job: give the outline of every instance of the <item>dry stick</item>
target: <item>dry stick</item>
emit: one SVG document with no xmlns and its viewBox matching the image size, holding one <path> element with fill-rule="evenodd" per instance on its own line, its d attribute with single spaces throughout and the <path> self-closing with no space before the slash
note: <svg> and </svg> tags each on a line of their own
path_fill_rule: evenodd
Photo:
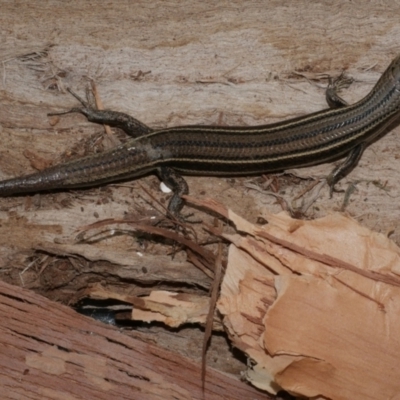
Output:
<svg viewBox="0 0 400 400">
<path fill-rule="evenodd" d="M 203 272 L 210 276 L 212 275 L 214 261 L 214 257 L 213 253 L 205 249 L 196 242 L 185 237 L 177 233 L 164 228 L 157 227 L 152 225 L 148 225 L 140 224 L 135 221 L 129 220 L 107 219 L 103 221 L 98 221 L 92 224 L 80 227 L 80 231 L 78 235 L 80 241 L 88 241 L 84 236 L 89 230 L 96 229 L 113 224 L 127 224 L 135 230 L 164 237 L 172 240 L 183 245 L 189 250 L 202 258 L 202 263 L 208 268 L 209 272 L 203 269 Z M 198 267 L 197 263 L 193 264 Z"/>
<path fill-rule="evenodd" d="M 203 263 L 200 261 L 198 257 L 197 258 L 194 252 L 193 252 L 189 249 L 187 249 L 187 253 L 188 257 L 187 260 L 190 262 L 196 267 L 202 271 L 205 275 L 212 279 L 214 277 L 214 273 L 207 269 L 209 267 L 205 267 Z"/>
<path fill-rule="evenodd" d="M 222 243 L 220 242 L 218 246 L 218 251 L 217 256 L 215 261 L 214 278 L 212 286 L 211 291 L 210 301 L 208 314 L 206 320 L 205 331 L 203 340 L 202 355 L 202 367 L 201 371 L 202 387 L 203 393 L 205 389 L 206 358 L 206 353 L 209 342 L 211 337 L 213 324 L 214 316 L 218 294 L 222 278 L 222 273 L 223 269 L 222 262 Z M 217 222 L 217 228 L 218 226 L 218 220 Z"/>
</svg>

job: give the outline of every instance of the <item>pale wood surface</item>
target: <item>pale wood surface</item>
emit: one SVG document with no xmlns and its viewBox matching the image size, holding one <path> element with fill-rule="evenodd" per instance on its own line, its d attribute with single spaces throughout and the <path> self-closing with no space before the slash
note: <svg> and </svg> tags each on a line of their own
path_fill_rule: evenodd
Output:
<svg viewBox="0 0 400 400">
<path fill-rule="evenodd" d="M 317 2 L 254 1 L 250 2 L 201 2 L 169 3 L 145 2 L 100 4 L 96 7 L 77 2 L 48 1 L 45 8 L 30 4 L 25 7 L 9 2 L 3 2 L 0 20 L 3 31 L 0 52 L 2 83 L 0 116 L 2 145 L 0 152 L 0 170 L 3 177 L 14 176 L 31 170 L 30 163 L 23 154 L 27 147 L 45 158 L 57 162 L 64 151 L 82 146 L 82 141 L 99 128 L 85 122 L 84 117 L 73 115 L 63 118 L 52 128 L 46 112 L 65 109 L 77 104 L 74 98 L 59 91 L 68 86 L 82 93 L 88 77 L 95 79 L 105 107 L 131 113 L 152 127 L 159 127 L 195 123 L 256 124 L 298 115 L 325 108 L 324 91 L 325 82 L 312 82 L 323 74 L 337 75 L 344 69 L 357 80 L 343 96 L 351 103 L 367 93 L 399 49 L 398 44 L 400 6 L 398 2 L 355 1 Z M 392 237 L 398 242 L 398 233 L 392 221 L 399 209 L 396 201 L 399 164 L 397 153 L 399 147 L 396 130 L 369 148 L 359 165 L 342 185 L 361 180 L 346 210 L 367 225 L 385 231 L 394 230 Z M 239 208 L 255 219 L 259 207 L 269 207 L 274 211 L 280 210 L 273 198 L 243 189 L 240 183 L 232 185 L 223 179 L 189 178 L 192 195 L 204 191 L 233 207 L 239 203 Z M 343 196 L 337 196 L 329 200 L 326 188 L 307 216 L 319 216 L 342 206 Z M 73 218 L 64 210 L 58 216 L 66 233 L 75 227 Z M 324 175 L 332 166 L 303 169 L 299 174 L 303 176 Z M 119 215 L 127 207 L 117 200 L 112 206 L 113 215 Z M 287 187 L 286 196 L 289 200 L 304 189 L 300 187 Z M 377 180 L 388 189 L 383 190 L 370 183 Z"/>
<path fill-rule="evenodd" d="M 69 115 L 56 120 L 47 117 L 48 112 L 65 110 L 78 104 L 64 89 L 70 87 L 82 95 L 89 78 L 95 81 L 105 107 L 130 113 L 153 128 L 185 124 L 260 124 L 297 116 L 325 108 L 324 90 L 327 82 L 321 78 L 323 74 L 338 75 L 344 70 L 356 80 L 343 95 L 349 102 L 355 102 L 368 92 L 395 55 L 399 52 L 400 5 L 398 1 L 284 1 L 188 1 L 139 1 L 133 2 L 87 2 L 72 1 L 20 2 L 0 1 L 0 141 L 0 179 L 34 171 L 26 150 L 53 163 L 85 154 L 95 148 L 104 128 L 88 123 L 81 115 Z M 209 281 L 201 278 L 180 253 L 173 261 L 160 260 L 166 249 L 153 244 L 145 250 L 133 236 L 112 237 L 81 248 L 75 240 L 82 227 L 107 218 L 147 217 L 155 213 L 137 180 L 125 187 L 112 186 L 105 189 L 0 199 L 0 274 L 2 279 L 28 286 L 39 276 L 38 270 L 28 269 L 21 282 L 18 273 L 31 263 L 32 249 L 48 250 L 52 253 L 86 257 L 92 262 L 107 260 L 123 267 L 141 268 L 151 265 L 159 274 L 165 262 L 173 272 L 173 282 L 183 282 L 186 272 L 191 285 L 209 287 Z M 390 234 L 400 244 L 398 191 L 400 167 L 398 128 L 367 149 L 358 167 L 341 183 L 340 188 L 346 189 L 350 183 L 359 181 L 345 211 L 368 227 Z M 275 198 L 244 188 L 245 179 L 188 177 L 191 195 L 212 197 L 254 222 L 263 208 L 276 213 L 282 208 Z M 343 194 L 336 194 L 330 200 L 327 188 L 323 188 L 316 202 L 306 213 L 306 217 L 320 216 L 342 208 Z M 290 202 L 309 185 L 309 181 L 282 180 L 278 192 Z M 140 180 L 140 184 L 166 204 L 167 198 L 158 190 L 158 180 L 151 175 Z M 324 176 L 332 169 L 331 164 L 295 171 L 301 177 Z M 156 275 L 146 282 L 157 282 Z M 208 223 L 207 215 L 199 214 Z M 181 276 L 176 273 L 182 265 Z M 140 252 L 146 255 L 142 262 Z"/>
</svg>

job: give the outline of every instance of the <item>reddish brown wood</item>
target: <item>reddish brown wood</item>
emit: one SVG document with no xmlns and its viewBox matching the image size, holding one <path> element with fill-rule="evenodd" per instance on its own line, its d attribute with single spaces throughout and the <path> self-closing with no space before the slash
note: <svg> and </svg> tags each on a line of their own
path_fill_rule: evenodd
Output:
<svg viewBox="0 0 400 400">
<path fill-rule="evenodd" d="M 212 369 L 207 369 L 205 391 L 202 394 L 200 366 L 190 360 L 176 354 L 127 336 L 114 327 L 107 326 L 76 313 L 72 309 L 51 301 L 32 292 L 0 281 L 0 385 L 3 399 L 15 398 L 48 399 L 72 398 L 77 399 L 203 399 L 269 399 L 267 395 L 262 394 L 246 384 Z"/>
</svg>

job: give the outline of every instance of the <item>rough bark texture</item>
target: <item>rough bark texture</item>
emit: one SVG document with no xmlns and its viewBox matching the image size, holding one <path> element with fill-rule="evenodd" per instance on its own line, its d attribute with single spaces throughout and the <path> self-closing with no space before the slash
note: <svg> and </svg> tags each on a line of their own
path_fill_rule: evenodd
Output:
<svg viewBox="0 0 400 400">
<path fill-rule="evenodd" d="M 174 353 L 129 337 L 115 329 L 77 314 L 69 308 L 50 301 L 29 291 L 0 282 L 0 316 L 2 323 L 0 327 L 0 360 L 1 368 L 0 379 L 3 399 L 10 398 L 51 399 L 60 398 L 83 399 L 194 399 L 211 398 L 219 399 L 270 398 L 234 378 L 223 374 L 215 370 L 208 370 L 204 393 L 202 392 L 201 373 L 198 365 Z"/>
<path fill-rule="evenodd" d="M 103 128 L 89 123 L 79 114 L 50 119 L 46 113 L 67 110 L 78 102 L 64 90 L 69 87 L 82 95 L 89 80 L 94 80 L 106 108 L 127 112 L 154 128 L 184 124 L 260 124 L 297 116 L 325 108 L 326 74 L 337 76 L 344 70 L 356 80 L 342 96 L 352 104 L 368 92 L 398 51 L 400 2 L 394 1 L 280 1 L 171 1 L 101 2 L 57 1 L 35 2 L 2 0 L 0 4 L 0 141 L 0 179 L 28 173 L 44 166 L 105 149 L 109 145 L 103 134 Z M 147 294 L 152 287 L 163 288 L 160 282 L 177 290 L 200 293 L 209 288 L 211 282 L 186 261 L 185 254 L 178 252 L 173 260 L 164 254 L 176 252 L 163 243 L 118 227 L 120 236 L 111 231 L 98 232 L 90 243 L 80 244 L 79 235 L 83 228 L 98 221 L 129 219 L 140 220 L 163 214 L 167 198 L 158 191 L 158 179 L 150 176 L 127 184 L 96 189 L 0 199 L 0 279 L 36 290 L 52 299 L 66 303 L 73 301 L 75 294 L 93 282 L 134 295 Z M 330 198 L 326 186 L 307 210 L 300 208 L 310 200 L 301 195 L 310 184 L 309 177 L 324 177 L 332 168 L 332 164 L 292 171 L 302 179 L 287 175 L 271 179 L 253 178 L 254 182 L 283 196 L 305 218 L 320 217 L 334 210 L 344 210 L 364 225 L 385 233 L 389 232 L 396 243 L 400 244 L 400 231 L 395 222 L 399 213 L 398 195 L 400 166 L 398 133 L 396 129 L 368 148 L 357 168 L 339 185 L 340 189 L 356 188 L 345 203 L 343 193 Z M 263 208 L 277 213 L 283 206 L 276 198 L 245 188 L 246 179 L 188 177 L 191 195 L 212 197 L 254 223 Z M 232 357 L 227 346 L 217 345 L 214 359 L 221 353 L 219 368 L 238 374 L 241 364 Z M 168 332 L 162 341 L 158 332 L 152 336 L 156 342 L 191 355 L 195 353 L 186 340 L 173 340 Z M 208 238 L 200 225 L 196 230 L 200 241 Z M 210 224 L 211 217 L 196 211 L 196 216 Z M 148 196 L 148 192 L 161 201 L 161 207 Z M 8 320 L 2 319 L 0 325 L 5 329 Z M 199 335 L 196 350 L 201 347 Z"/>
</svg>

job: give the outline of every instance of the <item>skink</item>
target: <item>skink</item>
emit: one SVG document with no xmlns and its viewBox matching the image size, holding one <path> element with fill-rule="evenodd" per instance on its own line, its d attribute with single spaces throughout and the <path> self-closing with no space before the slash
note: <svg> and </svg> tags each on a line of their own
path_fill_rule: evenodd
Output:
<svg viewBox="0 0 400 400">
<path fill-rule="evenodd" d="M 222 176 L 260 174 L 321 163 L 347 156 L 346 160 L 332 172 L 328 179 L 331 187 L 357 163 L 365 147 L 394 124 L 399 117 L 400 103 L 400 55 L 391 63 L 369 94 L 353 105 L 348 105 L 332 91 L 326 94 L 332 108 L 300 117 L 268 125 L 239 127 L 201 126 L 179 126 L 155 131 L 129 115 L 113 111 L 96 110 L 79 98 L 83 106 L 66 112 L 81 112 L 90 121 L 120 128 L 133 137 L 121 145 L 105 152 L 64 163 L 30 175 L 0 181 L 0 196 L 4 196 L 55 189 L 80 188 L 139 177 L 149 172 L 156 171 L 160 177 L 174 192 L 168 207 L 173 214 L 178 215 L 183 205 L 181 196 L 188 193 L 188 186 L 180 174 Z"/>
</svg>

